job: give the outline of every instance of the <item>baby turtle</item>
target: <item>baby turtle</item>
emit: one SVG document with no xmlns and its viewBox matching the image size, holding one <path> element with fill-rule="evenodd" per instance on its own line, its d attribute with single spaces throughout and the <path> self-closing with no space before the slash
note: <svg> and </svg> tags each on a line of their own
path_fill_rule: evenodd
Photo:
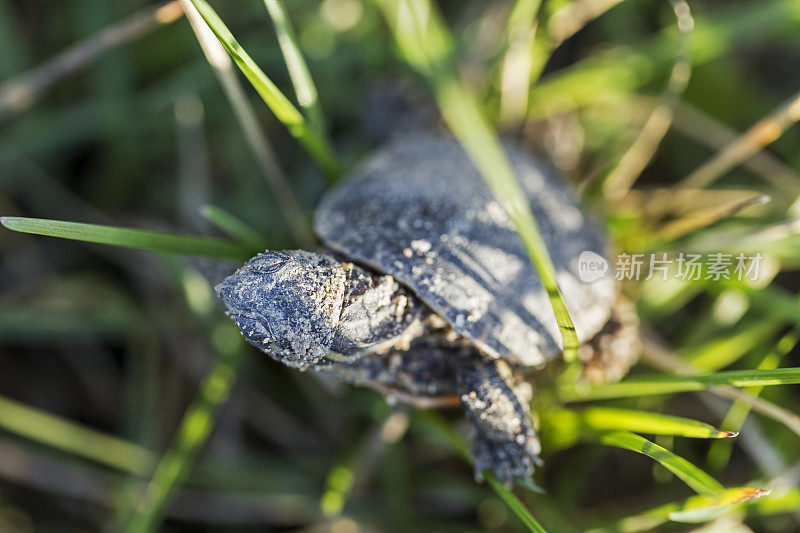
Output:
<svg viewBox="0 0 800 533">
<path fill-rule="evenodd" d="M 328 249 L 315 252 L 296 250 L 268 252 L 257 255 L 215 288 L 249 343 L 288 366 L 334 375 L 350 383 L 372 387 L 395 399 L 420 406 L 462 404 L 473 429 L 472 450 L 477 475 L 490 468 L 501 481 L 530 477 L 540 449 L 529 413 L 531 387 L 519 378 L 522 368 L 539 368 L 562 353 L 560 335 L 548 297 L 510 220 L 456 140 L 431 134 L 417 134 L 394 139 L 327 194 L 317 212 L 314 229 Z M 555 266 L 559 283 L 582 343 L 604 330 L 606 341 L 594 340 L 588 345 L 606 349 L 620 328 L 608 326 L 616 296 L 615 281 L 606 276 L 587 284 L 579 279 L 579 256 L 586 251 L 604 256 L 604 239 L 554 172 L 520 148 L 507 144 L 506 150 L 528 199 Z M 602 362 L 603 356 L 589 352 L 592 359 Z"/>
</svg>

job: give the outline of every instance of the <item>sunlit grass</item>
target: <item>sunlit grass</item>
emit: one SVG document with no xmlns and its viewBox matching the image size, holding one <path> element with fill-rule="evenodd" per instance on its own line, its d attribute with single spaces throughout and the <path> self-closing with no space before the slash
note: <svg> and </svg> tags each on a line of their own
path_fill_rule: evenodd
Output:
<svg viewBox="0 0 800 533">
<path fill-rule="evenodd" d="M 657 180 L 672 180 L 655 191 L 640 167 L 623 181 L 630 193 L 607 203 L 611 238 L 622 250 L 701 250 L 764 252 L 768 273 L 755 283 L 674 282 L 626 284 L 627 296 L 639 299 L 644 331 L 664 338 L 662 353 L 643 362 L 652 368 L 616 383 L 588 384 L 574 372 L 554 386 L 541 385 L 534 400 L 548 466 L 555 451 L 579 461 L 581 454 L 611 446 L 647 455 L 700 495 L 664 497 L 657 482 L 641 498 L 663 504 L 603 500 L 596 510 L 608 518 L 597 531 L 648 531 L 669 523 L 711 523 L 724 517 L 758 530 L 761 521 L 800 510 L 800 493 L 763 466 L 747 446 L 740 447 L 749 461 L 729 461 L 731 448 L 749 436 L 758 439 L 764 455 L 780 458 L 787 473 L 797 459 L 796 388 L 778 386 L 800 383 L 800 368 L 783 368 L 796 344 L 800 312 L 795 295 L 779 283 L 800 265 L 793 161 L 781 163 L 793 141 L 794 99 L 779 107 L 756 81 L 752 87 L 734 75 L 709 97 L 698 84 L 688 88 L 694 113 L 675 112 L 680 129 L 704 138 L 701 125 L 717 119 L 738 127 L 752 119 L 750 133 L 714 144 L 705 164 L 683 144 L 665 149 L 669 164 L 654 158 Z M 446 121 L 508 209 L 553 300 L 567 348 L 572 346 L 569 317 L 557 294 L 553 270 L 491 125 L 518 126 L 534 138 L 545 120 L 555 126 L 559 143 L 570 142 L 564 124 L 580 129 L 581 161 L 571 170 L 582 178 L 624 150 L 662 100 L 649 95 L 659 92 L 673 62 L 680 36 L 672 26 L 656 33 L 637 25 L 633 3 L 612 1 L 555 3 L 518 0 L 502 14 L 500 47 L 489 59 L 467 56 L 455 47 L 456 30 L 479 40 L 494 19 L 492 9 L 447 13 L 452 35 L 430 2 L 376 0 L 378 11 L 360 3 L 350 32 L 328 28 L 314 6 L 290 5 L 291 23 L 282 2 L 266 2 L 280 42 L 259 68 L 205 0 L 192 0 L 227 51 L 276 117 L 330 176 L 339 175 L 340 165 L 325 132 L 317 85 L 344 148 L 358 143 L 339 125 L 353 121 L 335 102 L 358 100 L 353 65 L 378 76 L 414 68 L 431 86 Z M 384 468 L 398 480 L 359 479 L 359 430 L 383 401 L 376 396 L 336 399 L 304 389 L 305 380 L 284 384 L 247 371 L 241 381 L 264 396 L 270 403 L 266 422 L 251 412 L 244 415 L 251 426 L 279 424 L 283 407 L 301 396 L 295 416 L 309 420 L 306 439 L 326 443 L 312 452 L 292 450 L 300 460 L 290 461 L 259 442 L 259 454 L 240 449 L 242 465 L 255 464 L 264 455 L 273 459 L 258 485 L 240 470 L 203 471 L 206 481 L 222 492 L 251 485 L 258 495 L 286 497 L 273 513 L 302 500 L 306 526 L 313 527 L 334 516 L 344 524 L 418 524 L 412 496 L 433 489 L 451 496 L 453 509 L 477 509 L 470 528 L 486 526 L 487 498 L 495 498 L 530 531 L 581 529 L 594 525 L 575 488 L 591 487 L 590 467 L 563 479 L 548 475 L 547 496 L 505 486 L 487 474 L 485 486 L 474 486 L 469 464 L 446 465 L 442 450 L 432 453 L 414 439 L 442 441 L 449 453 L 470 460 L 466 441 L 445 419 L 431 413 L 414 413 L 410 443 L 400 442 Z M 92 343 L 101 334 L 118 340 L 132 336 L 124 321 L 152 327 L 162 339 L 201 338 L 222 354 L 187 411 L 161 460 L 144 446 L 100 432 L 9 399 L 0 399 L 0 425 L 10 436 L 137 476 L 152 477 L 130 523 L 130 531 L 155 531 L 200 454 L 237 375 L 239 340 L 219 326 L 209 284 L 195 271 L 174 277 L 200 327 L 190 333 L 172 308 L 153 314 L 160 301 L 134 313 L 81 314 L 56 324 L 70 307 L 48 314 L 23 298 L 0 306 L 0 327 L 25 327 L 26 335 L 4 336 L 3 343 L 28 346 L 44 340 L 55 346 L 78 335 Z M 229 211 L 208 205 L 204 218 L 232 240 L 8 216 L 1 223 L 15 231 L 173 254 L 242 260 L 265 246 L 266 208 L 235 198 L 229 203 L 214 197 L 206 202 L 234 207 Z M 777 45 L 796 26 L 799 13 L 791 0 L 698 7 L 690 60 L 696 71 L 715 68 L 747 78 L 746 54 L 729 65 L 732 56 L 768 35 Z M 59 108 L 44 100 L 45 112 L 29 111 L 34 128 L 15 127 L 7 137 L 38 157 L 63 145 L 62 132 L 79 134 L 71 142 L 85 142 L 78 124 L 94 124 L 108 108 L 91 101 L 74 111 L 59 94 Z M 609 9 L 626 10 L 612 33 L 601 23 L 574 42 L 581 50 L 575 62 L 563 68 L 557 60 L 530 92 L 554 46 Z M 3 208 L 21 206 L 42 216 L 71 217 L 47 211 L 71 205 L 56 190 L 24 195 L 11 186 L 0 198 Z M 252 107 L 240 124 L 265 178 L 273 169 L 265 155 L 258 110 Z M 476 62 L 494 82 L 482 84 L 497 101 L 498 116 L 471 91 Z M 210 113 L 215 157 L 238 142 Z M 683 186 L 741 185 L 741 195 L 732 199 L 720 189 L 698 189 L 683 197 L 672 185 L 688 174 Z M 306 64 L 303 56 L 311 35 L 328 43 L 329 57 Z M 776 149 L 747 169 L 755 175 L 735 173 L 735 165 L 773 141 Z M 760 92 L 763 99 L 727 111 L 715 101 Z M 378 10 L 389 20 L 402 63 L 382 49 L 388 41 Z M 311 241 L 305 213 L 295 208 L 295 242 Z M 62 72 L 72 74 L 118 44 L 135 39 L 127 35 Z M 256 32 L 273 36 L 263 6 L 256 5 L 263 19 L 249 19 Z M 185 86 L 192 72 L 177 69 L 164 86 Z M 718 411 L 698 404 L 711 393 L 729 400 Z M 282 153 L 277 155 L 293 180 L 308 178 Z M 136 110 L 164 108 L 151 94 L 134 103 Z M 287 70 L 298 107 L 278 89 Z M 720 479 L 751 479 L 752 487 L 725 488 Z M 680 438 L 715 439 L 699 452 Z M 171 10 L 168 19 L 149 22 L 142 35 L 180 16 Z M 175 324 L 143 322 L 150 316 L 174 315 Z M 703 209 L 682 211 L 684 202 L 707 198 Z M 353 8 L 353 2 L 327 0 L 325 9 Z M 13 50 L 11 32 L 0 32 L 2 49 Z M 329 450 L 343 448 L 352 455 L 332 462 Z M 390 506 L 380 500 L 384 493 L 409 504 Z M 351 488 L 371 482 L 368 499 Z M 148 138 L 147 152 L 170 146 Z M 33 95 L 37 99 L 58 78 L 50 78 Z M 672 25 L 665 3 L 658 24 Z M 174 412 L 174 397 L 156 400 Z M 14 115 L 28 109 L 33 100 L 22 100 Z M 13 14 L 2 14 L 0 24 L 13 25 Z M 327 422 L 342 419 L 344 428 L 329 428 Z M 195 87 L 212 110 L 204 87 Z M 220 180 L 220 190 L 240 187 Z M 766 192 L 774 198 L 770 204 L 759 203 Z M 727 467 L 716 479 L 706 473 Z M 645 119 L 630 120 L 640 108 Z M 243 19 L 231 15 L 231 28 Z M 657 435 L 653 443 L 638 434 Z M 779 170 L 783 181 L 768 178 Z M 3 150 L 2 162 L 14 160 Z"/>
<path fill-rule="evenodd" d="M 385 1 L 379 2 L 405 60 L 425 77 L 432 89 L 440 110 L 448 125 L 486 181 L 512 221 L 547 292 L 561 334 L 565 360 L 572 361 L 577 354 L 578 340 L 573 321 L 557 283 L 555 268 L 523 191 L 493 128 L 484 116 L 477 102 L 461 79 L 452 57 L 452 38 L 443 24 L 435 7 L 427 0 L 402 0 L 396 3 Z"/>
<path fill-rule="evenodd" d="M 658 445 L 642 437 L 628 432 L 617 431 L 602 434 L 597 438 L 598 442 L 606 445 L 618 447 L 643 454 L 652 458 L 678 477 L 699 494 L 706 495 L 717 495 L 723 491 L 723 486 L 708 474 L 681 457 Z"/>
<path fill-rule="evenodd" d="M 134 511 L 134 515 L 126 528 L 128 533 L 140 533 L 157 530 L 167 506 L 170 502 L 174 493 L 191 472 L 200 453 L 214 426 L 218 410 L 228 397 L 236 378 L 241 351 L 238 346 L 220 358 L 202 381 L 198 395 L 185 414 L 170 447 L 158 463 L 146 490 Z"/>
<path fill-rule="evenodd" d="M 736 433 L 718 429 L 708 424 L 687 418 L 668 415 L 650 411 L 640 411 L 628 409 L 609 407 L 590 407 L 574 412 L 564 411 L 569 415 L 577 417 L 577 422 L 595 430 L 609 430 L 622 429 L 635 432 L 696 438 L 710 438 L 714 439 L 735 437 Z"/>
<path fill-rule="evenodd" d="M 6 431 L 12 432 L 37 442 L 52 446 L 66 453 L 81 457 L 137 475 L 146 475 L 155 463 L 156 455 L 151 451 L 126 441 L 57 417 L 7 398 L 0 397 L 0 426 Z"/>
<path fill-rule="evenodd" d="M 233 259 L 244 259 L 248 257 L 248 251 L 238 244 L 214 238 L 177 235 L 160 232 L 63 221 L 18 217 L 1 217 L 0 223 L 8 229 L 20 232 L 87 242 L 111 245 L 150 251 Z"/>
<path fill-rule="evenodd" d="M 286 220 L 289 231 L 298 245 L 307 246 L 313 245 L 315 240 L 306 214 L 294 194 L 287 177 L 279 162 L 272 145 L 259 122 L 255 108 L 248 99 L 247 94 L 233 66 L 233 62 L 223 46 L 190 0 L 180 0 L 182 6 L 209 64 L 213 69 L 236 118 L 245 141 L 252 152 L 259 170 L 276 202 L 278 208 Z"/>
<path fill-rule="evenodd" d="M 282 0 L 263 0 L 275 27 L 279 43 L 295 92 L 297 102 L 306 112 L 310 123 L 318 132 L 323 132 L 325 123 L 316 86 L 310 73 L 293 27 L 290 21 Z"/>
<path fill-rule="evenodd" d="M 783 368 L 770 370 L 746 370 L 718 372 L 714 374 L 685 377 L 675 376 L 655 376 L 651 378 L 627 378 L 617 383 L 599 384 L 578 384 L 558 390 L 560 398 L 565 401 L 581 401 L 669 394 L 681 392 L 705 390 L 711 387 L 728 385 L 740 387 L 787 385 L 800 383 L 800 368 Z"/>
<path fill-rule="evenodd" d="M 613 532 L 623 532 L 632 533 L 642 531 L 649 531 L 669 521 L 689 523 L 704 523 L 731 512 L 744 506 L 753 504 L 770 492 L 748 487 L 737 487 L 724 490 L 718 494 L 710 496 L 704 495 L 693 496 L 681 502 L 669 503 L 630 517 L 626 517 L 607 527 L 591 528 L 590 533 Z"/>
<path fill-rule="evenodd" d="M 209 221 L 226 234 L 254 252 L 263 251 L 267 248 L 267 243 L 259 233 L 234 215 L 217 206 L 208 205 L 203 207 L 202 215 L 209 220 Z"/>
<path fill-rule="evenodd" d="M 191 0 L 194 5 L 240 69 L 275 115 L 287 128 L 290 133 L 299 140 L 327 174 L 332 177 L 338 176 L 342 169 L 328 140 L 319 131 L 312 127 L 304 117 L 266 75 L 241 46 L 227 27 L 208 3 L 203 0 Z"/>
</svg>

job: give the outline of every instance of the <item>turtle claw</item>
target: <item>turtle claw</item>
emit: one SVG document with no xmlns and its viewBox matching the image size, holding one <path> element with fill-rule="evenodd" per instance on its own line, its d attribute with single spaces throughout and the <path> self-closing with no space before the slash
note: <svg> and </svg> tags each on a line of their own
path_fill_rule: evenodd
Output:
<svg viewBox="0 0 800 533">
<path fill-rule="evenodd" d="M 477 433 L 473 439 L 472 450 L 475 468 L 475 476 L 478 481 L 483 481 L 483 471 L 491 471 L 497 479 L 508 485 L 517 479 L 530 480 L 534 471 L 534 465 L 540 463 L 537 453 L 538 449 L 538 438 L 532 433 L 524 438 L 519 438 L 522 434 L 517 435 L 517 438 L 506 438 L 500 435 L 489 436 L 484 433 Z"/>
<path fill-rule="evenodd" d="M 505 361 L 476 357 L 455 366 L 457 383 L 461 390 L 461 401 L 473 429 L 472 452 L 477 478 L 481 480 L 484 470 L 492 471 L 497 479 L 504 482 L 510 482 L 517 478 L 531 478 L 540 448 L 538 439 L 532 426 L 527 400 L 521 396 L 522 391 L 515 387 L 512 370 Z"/>
</svg>

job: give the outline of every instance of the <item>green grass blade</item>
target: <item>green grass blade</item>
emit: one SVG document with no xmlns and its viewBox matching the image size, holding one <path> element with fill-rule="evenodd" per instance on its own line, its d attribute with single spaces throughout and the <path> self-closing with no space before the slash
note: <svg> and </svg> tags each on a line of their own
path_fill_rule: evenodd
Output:
<svg viewBox="0 0 800 533">
<path fill-rule="evenodd" d="M 531 92 L 529 117 L 536 119 L 586 106 L 603 99 L 630 93 L 649 83 L 670 65 L 678 36 L 677 29 L 673 27 L 665 30 L 649 41 L 637 43 L 628 48 L 620 47 L 595 53 L 544 78 Z M 695 31 L 692 40 L 691 60 L 693 65 L 699 65 L 721 57 L 740 47 L 762 38 L 765 31 L 785 31 L 796 24 L 800 15 L 793 0 L 776 0 L 771 2 L 731 3 L 704 16 L 696 17 Z"/>
<path fill-rule="evenodd" d="M 414 413 L 413 422 L 420 428 L 424 429 L 426 435 L 432 436 L 456 453 L 469 463 L 472 460 L 468 446 L 464 439 L 461 437 L 439 413 L 428 410 L 419 410 Z"/>
<path fill-rule="evenodd" d="M 190 473 L 202 448 L 213 428 L 217 412 L 228 396 L 236 377 L 240 352 L 235 352 L 220 358 L 201 383 L 199 394 L 187 410 L 175 437 L 171 445 L 158 464 L 145 493 L 136 508 L 135 513 L 126 530 L 129 533 L 142 533 L 158 530 L 163 514 L 175 491 Z"/>
<path fill-rule="evenodd" d="M 726 286 L 737 288 L 742 290 L 752 302 L 754 308 L 762 311 L 766 314 L 775 319 L 782 319 L 793 322 L 795 324 L 800 325 L 800 307 L 797 296 L 775 286 L 769 286 L 758 289 L 750 287 L 743 283 L 724 282 Z"/>
<path fill-rule="evenodd" d="M 446 121 L 512 221 L 548 294 L 563 341 L 565 359 L 572 361 L 577 353 L 578 341 L 573 322 L 557 284 L 555 269 L 528 203 L 496 134 L 481 112 L 479 105 L 461 80 L 452 58 L 452 38 L 429 0 L 402 0 L 398 2 L 376 0 L 382 9 L 392 29 L 402 55 L 407 62 L 424 76 L 432 87 L 437 102 Z"/>
<path fill-rule="evenodd" d="M 507 37 L 507 48 L 501 62 L 500 75 L 500 93 L 499 122 L 506 127 L 516 126 L 524 121 L 528 106 L 528 101 L 531 85 L 539 75 L 549 55 L 549 43 L 544 43 L 538 28 L 537 18 L 541 5 L 541 0 L 516 0 L 510 12 L 505 30 Z"/>
<path fill-rule="evenodd" d="M 279 162 L 271 143 L 260 125 L 254 108 L 246 94 L 229 54 L 191 2 L 191 0 L 179 0 L 209 64 L 213 69 L 240 127 L 245 141 L 253 154 L 259 170 L 287 223 L 290 231 L 300 247 L 313 246 L 316 242 L 305 213 L 297 199 Z"/>
<path fill-rule="evenodd" d="M 484 476 L 487 482 L 495 492 L 517 516 L 528 529 L 529 531 L 537 533 L 546 533 L 546 531 L 530 513 L 524 505 L 504 484 L 499 482 L 492 474 L 488 473 Z"/>
<path fill-rule="evenodd" d="M 671 520 L 680 522 L 697 523 L 707 522 L 725 514 L 738 507 L 756 502 L 761 497 L 767 495 L 769 491 L 751 487 L 736 487 L 726 489 L 718 495 L 713 496 L 695 495 L 681 502 L 674 502 L 662 505 L 639 514 L 621 519 L 610 526 L 590 529 L 590 533 L 598 533 L 608 531 L 631 533 L 645 531 L 651 531 Z"/>
<path fill-rule="evenodd" d="M 703 390 L 710 387 L 727 385 L 738 387 L 796 384 L 800 384 L 800 368 L 783 368 L 771 370 L 747 370 L 720 372 L 714 374 L 684 377 L 680 376 L 656 376 L 649 378 L 630 378 L 617 383 L 601 384 L 581 384 L 561 387 L 558 392 L 561 399 L 566 402 L 667 394 Z"/>
<path fill-rule="evenodd" d="M 317 90 L 302 54 L 298 45 L 298 41 L 293 28 L 289 20 L 282 0 L 264 0 L 267 10 L 274 23 L 278 40 L 295 92 L 298 103 L 305 110 L 311 124 L 320 134 L 324 129 L 324 121 Z"/>
<path fill-rule="evenodd" d="M 241 259 L 249 256 L 247 250 L 238 244 L 214 238 L 178 235 L 155 231 L 124 228 L 111 226 L 22 217 L 0 217 L 0 224 L 11 230 L 20 232 L 87 242 L 104 244 L 150 251 L 189 255 L 196 255 L 221 258 Z"/>
<path fill-rule="evenodd" d="M 759 370 L 776 369 L 784 357 L 794 349 L 800 339 L 800 327 L 796 327 L 781 338 L 771 352 L 766 355 L 758 365 Z M 720 425 L 731 430 L 738 431 L 743 425 L 752 407 L 740 400 L 735 400 Z M 723 469 L 728 462 L 732 449 L 731 442 L 725 446 L 716 441 L 708 450 L 708 461 L 712 468 L 719 470 Z M 758 396 L 764 387 L 759 386 L 746 389 L 754 396 Z"/>
<path fill-rule="evenodd" d="M 587 436 L 593 436 L 602 431 L 628 431 L 636 433 L 694 438 L 724 439 L 737 436 L 737 433 L 720 430 L 708 424 L 690 419 L 646 411 L 607 407 L 592 407 L 578 410 L 564 409 L 547 409 L 540 412 L 540 432 L 545 448 L 552 451 L 571 447 Z"/>
<path fill-rule="evenodd" d="M 155 463 L 156 456 L 145 448 L 121 439 L 44 412 L 34 408 L 0 396 L 0 427 L 4 430 L 54 448 L 110 467 L 141 476 L 146 475 Z"/>
<path fill-rule="evenodd" d="M 703 495 L 718 495 L 724 490 L 722 485 L 705 472 L 683 458 L 660 446 L 644 438 L 629 432 L 617 431 L 603 434 L 598 436 L 598 441 L 603 444 L 633 451 L 646 455 L 658 462 L 683 481 L 696 492 Z"/>
<path fill-rule="evenodd" d="M 325 172 L 331 177 L 336 177 L 342 172 L 330 142 L 316 130 L 310 126 L 304 117 L 266 75 L 235 39 L 233 35 L 209 4 L 203 0 L 191 0 L 193 4 L 242 72 L 277 118 L 286 126 L 288 130 L 307 150 Z"/>
<path fill-rule="evenodd" d="M 603 180 L 602 188 L 605 198 L 613 203 L 625 197 L 651 161 L 668 131 L 673 121 L 675 109 L 688 85 L 691 75 L 690 46 L 692 34 L 694 30 L 694 21 L 688 4 L 682 0 L 671 0 L 670 3 L 676 19 L 676 24 L 679 34 L 676 53 L 669 77 L 659 99 L 659 103 L 652 111 L 633 142 L 621 155 Z"/>
<path fill-rule="evenodd" d="M 769 495 L 771 491 L 752 487 L 736 487 L 725 490 L 717 496 L 712 497 L 704 496 L 695 496 L 688 499 L 676 509 L 669 512 L 668 517 L 671 521 L 687 523 L 705 523 L 729 512 L 735 507 L 751 504 L 760 498 Z"/>
<path fill-rule="evenodd" d="M 713 371 L 730 365 L 738 360 L 752 350 L 770 341 L 783 326 L 783 320 L 767 319 L 743 325 L 735 331 L 720 338 L 714 339 L 697 348 L 688 350 L 682 350 L 682 356 L 688 363 L 702 371 Z"/>
<path fill-rule="evenodd" d="M 720 430 L 706 423 L 686 418 L 645 411 L 606 407 L 592 407 L 579 411 L 582 423 L 595 430 L 623 430 L 660 435 L 669 435 L 694 438 L 707 438 L 714 439 L 735 437 L 737 433 Z"/>
<path fill-rule="evenodd" d="M 226 211 L 219 207 L 211 205 L 207 205 L 202 208 L 202 215 L 219 229 L 231 237 L 254 251 L 264 251 L 268 247 L 266 241 L 252 228 L 236 216 Z"/>
<path fill-rule="evenodd" d="M 464 458 L 467 462 L 472 463 L 472 458 L 467 445 L 462 437 L 457 434 L 441 416 L 430 411 L 418 411 L 415 415 L 414 422 L 426 429 L 426 433 L 432 434 Z M 489 472 L 485 472 L 483 476 L 491 488 L 520 519 L 530 532 L 542 533 L 546 531 L 531 514 L 518 498 Z"/>
</svg>

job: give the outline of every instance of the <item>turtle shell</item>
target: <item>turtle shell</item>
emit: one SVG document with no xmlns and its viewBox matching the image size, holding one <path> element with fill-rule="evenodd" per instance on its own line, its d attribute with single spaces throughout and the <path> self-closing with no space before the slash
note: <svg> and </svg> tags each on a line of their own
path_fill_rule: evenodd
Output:
<svg viewBox="0 0 800 533">
<path fill-rule="evenodd" d="M 449 322 L 453 329 L 490 356 L 503 358 L 517 364 L 537 366 L 560 353 L 562 342 L 548 296 L 510 220 L 456 139 L 425 134 L 398 138 L 381 149 L 326 195 L 316 213 L 315 230 L 328 247 L 357 262 L 391 275 L 414 291 L 427 305 Z M 605 276 L 590 283 L 581 281 L 578 269 L 579 257 L 585 250 L 604 256 L 604 240 L 565 185 L 551 169 L 521 149 L 507 143 L 506 151 L 526 195 L 554 264 L 561 289 L 581 343 L 593 337 L 608 320 L 615 295 L 614 279 Z"/>
</svg>

